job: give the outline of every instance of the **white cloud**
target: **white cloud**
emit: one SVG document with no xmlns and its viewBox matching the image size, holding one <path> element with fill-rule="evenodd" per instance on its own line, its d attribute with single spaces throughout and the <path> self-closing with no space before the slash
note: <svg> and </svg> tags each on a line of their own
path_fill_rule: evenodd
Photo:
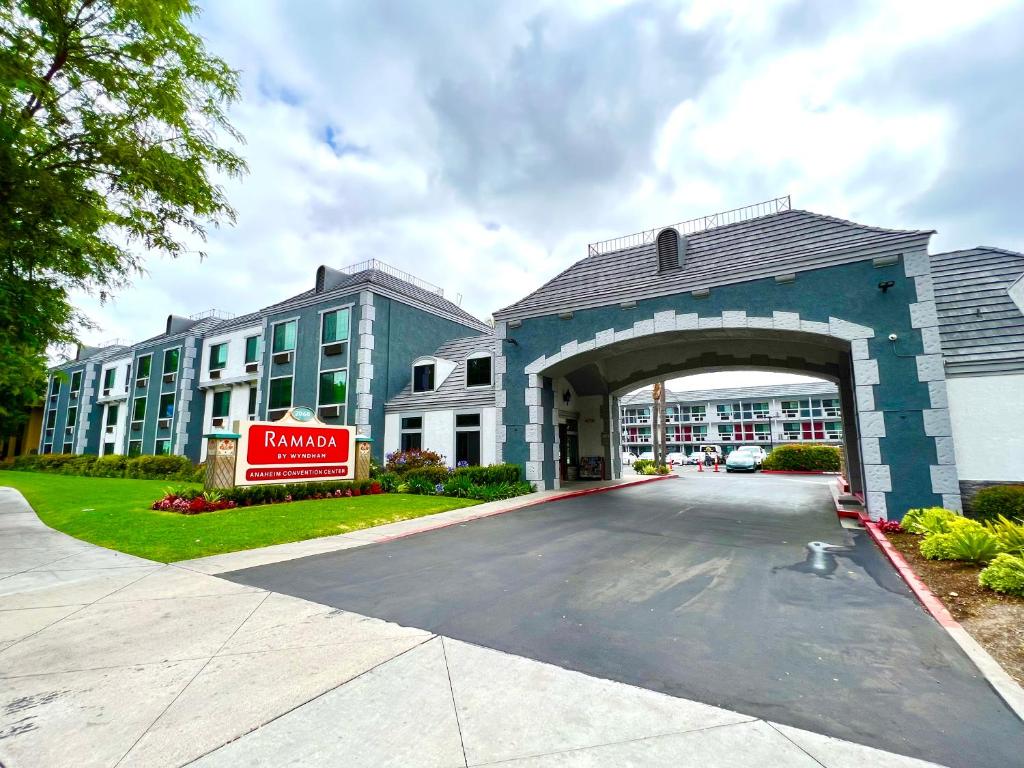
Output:
<svg viewBox="0 0 1024 768">
<path fill-rule="evenodd" d="M 1008 140 L 1013 123 L 1005 89 L 987 102 L 987 129 L 974 121 L 988 82 L 971 74 L 1021 70 L 1020 9 L 1003 2 L 853 2 L 841 5 L 802 1 L 671 4 L 664 2 L 462 4 L 211 2 L 198 26 L 210 48 L 243 71 L 243 100 L 231 114 L 246 138 L 251 175 L 225 185 L 239 213 L 238 226 L 211 231 L 205 259 L 148 260 L 148 274 L 105 306 L 81 296 L 80 304 L 100 326 L 87 340 L 121 336 L 139 339 L 158 333 L 168 312 L 189 314 L 214 306 L 242 313 L 309 288 L 317 266 L 378 258 L 463 296 L 463 306 L 482 317 L 526 294 L 586 253 L 586 243 L 791 192 L 796 206 L 885 226 L 937 228 L 947 246 L 1005 239 L 995 245 L 1024 248 L 1024 230 L 1006 200 L 1008 176 L 991 145 Z M 935 61 L 948 62 L 948 85 L 928 80 Z M 949 198 L 950 177 L 972 190 L 969 200 Z M 965 41 L 982 34 L 995 42 L 964 56 Z M 967 154 L 987 160 L 967 166 Z"/>
</svg>

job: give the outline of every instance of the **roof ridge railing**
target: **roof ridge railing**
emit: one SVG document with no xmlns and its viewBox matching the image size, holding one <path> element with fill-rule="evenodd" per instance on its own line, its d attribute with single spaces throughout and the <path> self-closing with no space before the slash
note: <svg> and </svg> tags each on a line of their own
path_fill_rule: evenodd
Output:
<svg viewBox="0 0 1024 768">
<path fill-rule="evenodd" d="M 212 308 L 211 309 L 190 315 L 189 318 L 194 321 L 199 321 L 211 318 L 215 318 L 221 320 L 230 320 L 235 318 L 236 314 L 225 311 Z"/>
<path fill-rule="evenodd" d="M 132 346 L 128 339 L 121 338 L 116 338 L 107 340 L 91 346 L 98 349 L 102 349 L 110 347 L 125 347 Z"/>
<path fill-rule="evenodd" d="M 769 215 L 791 210 L 791 201 L 790 194 L 749 205 L 643 231 L 603 241 L 588 244 L 588 256 L 598 255 L 654 243 L 657 234 L 667 228 L 675 228 L 682 236 Z"/>
<path fill-rule="evenodd" d="M 409 283 L 415 286 L 444 298 L 444 289 L 377 259 L 370 259 L 341 268 L 341 271 L 347 274 L 353 274 L 364 271 L 371 270 L 379 271 Z"/>
</svg>

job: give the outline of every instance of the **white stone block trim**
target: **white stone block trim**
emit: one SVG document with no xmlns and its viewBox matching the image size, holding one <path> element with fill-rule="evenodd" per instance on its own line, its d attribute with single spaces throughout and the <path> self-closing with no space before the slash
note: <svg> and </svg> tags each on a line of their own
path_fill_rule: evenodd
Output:
<svg viewBox="0 0 1024 768">
<path fill-rule="evenodd" d="M 947 386 L 945 380 L 939 381 L 928 381 L 928 385 L 930 404 L 932 408 L 948 408 L 948 401 Z"/>
<path fill-rule="evenodd" d="M 865 360 L 869 358 L 869 350 L 867 342 L 865 339 L 855 339 L 851 341 L 851 356 L 853 360 Z"/>
<path fill-rule="evenodd" d="M 861 453 L 862 461 L 865 465 L 870 464 L 882 464 L 880 449 L 880 440 L 876 437 L 866 437 L 861 439 Z"/>
<path fill-rule="evenodd" d="M 373 302 L 373 294 L 369 291 L 361 291 L 359 295 L 359 321 L 358 326 L 359 348 L 357 359 L 356 403 L 355 424 L 363 435 L 370 436 L 370 415 L 374 398 L 370 394 L 374 371 L 372 362 L 372 351 L 374 347 L 373 327 L 375 320 L 375 308 Z"/>
<path fill-rule="evenodd" d="M 886 492 L 892 491 L 892 485 L 889 465 L 882 464 L 865 464 L 864 466 L 866 487 L 870 487 L 873 491 Z"/>
<path fill-rule="evenodd" d="M 952 436 L 952 429 L 950 415 L 948 409 L 924 409 L 922 413 L 925 435 L 932 437 L 943 437 Z"/>
<path fill-rule="evenodd" d="M 946 495 L 959 495 L 960 490 L 959 485 L 958 476 L 955 465 L 931 465 L 930 470 L 932 491 L 937 494 Z"/>
<path fill-rule="evenodd" d="M 937 462 L 941 465 L 956 465 L 954 441 L 951 436 L 936 436 L 935 441 L 937 456 Z"/>
<path fill-rule="evenodd" d="M 922 340 L 923 352 L 928 355 L 941 354 L 942 350 L 939 328 L 935 326 L 920 329 Z"/>
<path fill-rule="evenodd" d="M 909 305 L 912 328 L 920 328 L 938 326 L 938 320 L 936 307 L 934 299 L 929 301 L 920 301 Z"/>
<path fill-rule="evenodd" d="M 878 364 L 876 360 L 871 358 L 863 360 L 853 360 L 853 371 L 855 383 L 858 387 L 865 385 L 876 385 L 880 383 Z"/>
<path fill-rule="evenodd" d="M 887 519 L 887 505 L 884 491 L 866 491 L 865 495 L 865 499 L 869 517 L 873 520 L 882 520 Z"/>
<path fill-rule="evenodd" d="M 926 251 L 917 251 L 903 254 L 904 271 L 905 277 L 914 277 L 930 274 L 930 260 Z"/>
<path fill-rule="evenodd" d="M 941 381 L 945 381 L 944 366 L 944 362 L 941 354 L 925 354 L 916 356 L 917 373 L 919 382 Z"/>
<path fill-rule="evenodd" d="M 856 398 L 857 408 L 859 412 L 866 411 L 875 411 L 874 389 L 872 385 L 858 385 L 855 387 L 856 393 Z"/>
<path fill-rule="evenodd" d="M 916 296 L 918 302 L 934 301 L 935 297 L 934 292 L 934 282 L 931 274 L 914 276 Z"/>
<path fill-rule="evenodd" d="M 962 498 L 959 492 L 955 494 L 942 494 L 942 505 L 944 508 L 963 514 Z"/>
</svg>

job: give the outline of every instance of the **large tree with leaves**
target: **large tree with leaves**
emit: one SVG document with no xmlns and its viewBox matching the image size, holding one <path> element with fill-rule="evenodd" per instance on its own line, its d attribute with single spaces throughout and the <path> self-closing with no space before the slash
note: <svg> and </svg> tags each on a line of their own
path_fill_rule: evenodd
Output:
<svg viewBox="0 0 1024 768">
<path fill-rule="evenodd" d="M 244 173 L 244 160 L 230 148 L 241 139 L 226 118 L 226 109 L 238 96 L 238 74 L 208 50 L 189 26 L 198 11 L 192 0 L 0 0 L 0 397 L 0 436 L 13 430 L 26 407 L 41 396 L 49 346 L 71 342 L 88 320 L 71 305 L 70 293 L 77 289 L 99 293 L 104 299 L 141 269 L 143 255 L 153 251 L 175 256 L 204 237 L 207 227 L 234 219 L 234 213 L 216 179 Z"/>
</svg>

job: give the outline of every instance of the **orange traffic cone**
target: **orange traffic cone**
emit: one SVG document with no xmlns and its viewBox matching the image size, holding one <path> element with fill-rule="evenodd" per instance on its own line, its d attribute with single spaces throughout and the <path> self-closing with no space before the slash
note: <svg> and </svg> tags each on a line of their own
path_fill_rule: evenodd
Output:
<svg viewBox="0 0 1024 768">
<path fill-rule="evenodd" d="M 699 461 L 697 467 L 698 465 L 698 472 L 703 472 L 703 461 Z"/>
<path fill-rule="evenodd" d="M 719 472 L 718 463 L 716 460 L 714 463 L 714 472 L 717 473 Z"/>
</svg>

